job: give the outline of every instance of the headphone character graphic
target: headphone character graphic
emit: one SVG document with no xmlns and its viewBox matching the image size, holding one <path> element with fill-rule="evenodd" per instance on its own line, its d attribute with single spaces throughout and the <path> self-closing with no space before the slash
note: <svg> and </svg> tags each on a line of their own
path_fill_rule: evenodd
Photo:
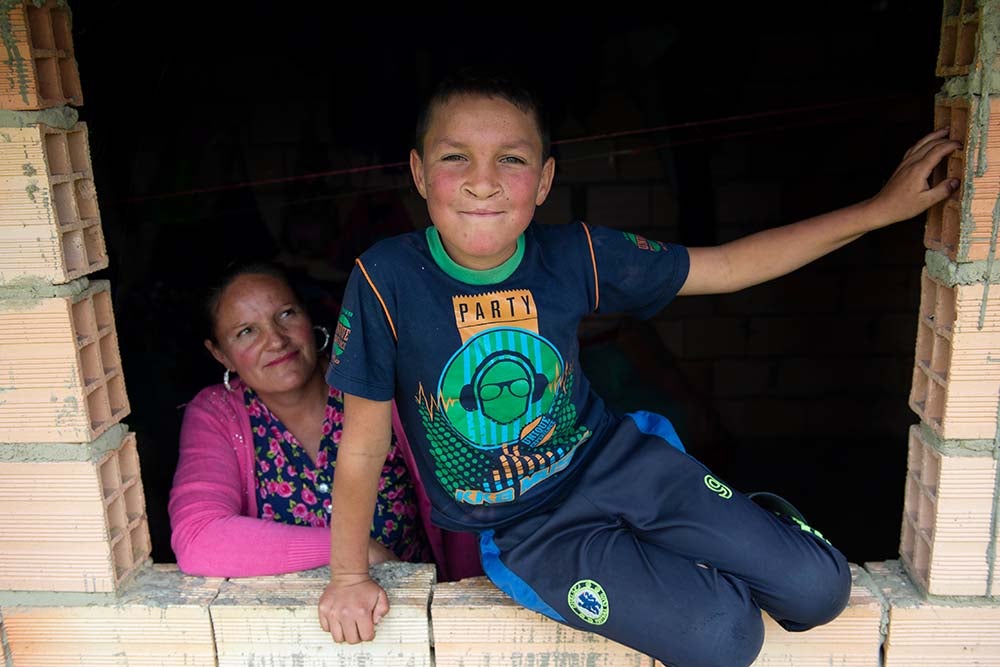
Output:
<svg viewBox="0 0 1000 667">
<path fill-rule="evenodd" d="M 499 424 L 510 424 L 525 414 L 531 404 L 541 399 L 549 382 L 545 374 L 537 372 L 529 358 L 514 350 L 500 350 L 487 355 L 478 365 L 470 382 L 462 387 L 460 394 L 460 402 L 465 411 L 479 413 Z"/>
</svg>

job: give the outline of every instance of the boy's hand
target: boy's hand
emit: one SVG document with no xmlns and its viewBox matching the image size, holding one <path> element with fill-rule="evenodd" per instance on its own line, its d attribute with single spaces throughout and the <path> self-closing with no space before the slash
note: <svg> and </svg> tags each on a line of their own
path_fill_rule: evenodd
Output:
<svg viewBox="0 0 1000 667">
<path fill-rule="evenodd" d="M 320 598 L 319 607 L 319 618 L 322 629 L 331 633 L 333 640 L 338 643 L 345 641 L 350 644 L 373 640 L 375 636 L 375 627 L 390 610 L 386 592 L 366 574 L 359 575 L 334 575 Z"/>
<path fill-rule="evenodd" d="M 945 179 L 935 187 L 930 187 L 928 180 L 935 167 L 948 155 L 962 146 L 959 142 L 948 140 L 948 128 L 943 128 L 925 136 L 906 152 L 903 159 L 881 191 L 868 202 L 876 220 L 886 225 L 914 217 L 946 198 L 959 187 L 958 179 Z"/>
</svg>

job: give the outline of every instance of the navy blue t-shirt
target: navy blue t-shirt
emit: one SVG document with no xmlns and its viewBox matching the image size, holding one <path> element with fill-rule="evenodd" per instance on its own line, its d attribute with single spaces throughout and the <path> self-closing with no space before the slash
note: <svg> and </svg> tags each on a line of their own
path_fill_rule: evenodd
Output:
<svg viewBox="0 0 1000 667">
<path fill-rule="evenodd" d="M 395 399 L 424 484 L 433 505 L 433 522 L 451 530 L 481 530 L 502 525 L 557 501 L 562 488 L 583 465 L 600 465 L 600 447 L 616 420 L 591 388 L 579 365 L 577 331 L 581 318 L 590 313 L 628 312 L 642 319 L 653 315 L 673 299 L 688 277 L 689 259 L 686 249 L 624 232 L 579 224 L 548 226 L 532 223 L 521 237 L 515 255 L 495 270 L 475 271 L 456 265 L 446 254 L 434 227 L 378 242 L 359 258 L 346 288 L 328 381 L 348 393 L 374 400 Z"/>
</svg>

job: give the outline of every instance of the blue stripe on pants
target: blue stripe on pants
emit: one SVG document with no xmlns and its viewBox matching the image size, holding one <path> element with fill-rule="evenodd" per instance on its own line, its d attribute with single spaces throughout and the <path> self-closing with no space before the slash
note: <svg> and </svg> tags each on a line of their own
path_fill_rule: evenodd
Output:
<svg viewBox="0 0 1000 667">
<path fill-rule="evenodd" d="M 497 587 L 522 606 L 545 615 L 554 620 L 565 623 L 564 619 L 553 608 L 543 601 L 533 589 L 520 577 L 504 565 L 500 558 L 500 551 L 493 540 L 494 530 L 490 530 L 480 533 L 480 553 L 484 572 Z"/>
</svg>

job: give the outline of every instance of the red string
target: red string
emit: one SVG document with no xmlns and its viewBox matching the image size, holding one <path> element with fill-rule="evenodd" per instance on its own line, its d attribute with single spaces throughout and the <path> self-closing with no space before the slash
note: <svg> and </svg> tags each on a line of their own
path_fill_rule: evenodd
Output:
<svg viewBox="0 0 1000 667">
<path fill-rule="evenodd" d="M 830 109 L 861 104 L 869 104 L 874 101 L 882 101 L 892 99 L 900 96 L 885 96 L 877 98 L 864 99 L 767 111 L 695 121 L 691 121 L 634 130 L 628 130 L 576 138 L 553 141 L 552 145 L 559 145 L 613 138 L 677 129 L 712 125 L 730 122 L 768 117 L 778 115 L 783 115 Z"/>
<path fill-rule="evenodd" d="M 563 145 L 646 134 L 670 130 L 715 125 L 732 122 L 838 108 L 846 106 L 864 105 L 894 99 L 902 96 L 889 96 L 765 111 L 630 130 L 591 135 L 554 141 L 552 145 Z M 409 162 L 401 161 L 288 176 L 203 187 L 180 191 L 133 197 L 126 199 L 126 203 L 133 203 L 277 184 L 391 169 L 407 166 Z M 728 134 L 604 152 L 594 155 L 572 158 L 570 161 L 639 153 L 643 151 L 747 135 L 815 124 L 823 121 L 807 121 L 802 123 L 758 130 L 750 130 Z"/>
<path fill-rule="evenodd" d="M 124 201 L 131 203 L 223 191 L 265 185 L 304 180 L 309 180 L 326 177 L 361 173 L 405 166 L 408 162 L 389 163 L 303 174 L 294 176 L 280 177 L 213 186 L 130 198 Z"/>
</svg>

